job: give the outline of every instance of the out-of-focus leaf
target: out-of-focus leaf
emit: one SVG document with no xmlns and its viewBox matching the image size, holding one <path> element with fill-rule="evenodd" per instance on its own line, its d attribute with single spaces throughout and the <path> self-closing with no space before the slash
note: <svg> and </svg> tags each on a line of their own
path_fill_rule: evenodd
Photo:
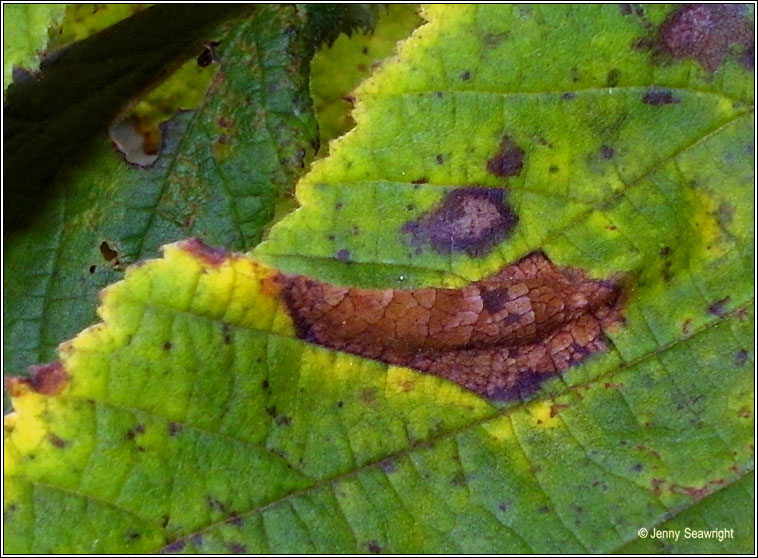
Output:
<svg viewBox="0 0 758 558">
<path fill-rule="evenodd" d="M 65 163 L 99 130 L 105 129 L 108 120 L 113 117 L 123 104 L 152 82 L 167 75 L 170 64 L 192 52 L 200 52 L 203 39 L 219 21 L 240 10 L 240 6 L 218 5 L 187 6 L 163 5 L 146 10 L 103 31 L 56 53 L 41 63 L 40 78 L 13 84 L 7 91 L 5 108 L 4 207 L 5 228 L 18 227 L 35 217 L 36 201 L 47 195 L 45 191 L 52 176 Z"/>
<path fill-rule="evenodd" d="M 48 40 L 48 30 L 62 20 L 65 10 L 65 4 L 3 4 L 3 39 L 4 93 L 15 79 L 13 75 L 15 66 L 20 72 L 35 73 L 39 64 L 39 55 L 46 47 Z"/>
</svg>

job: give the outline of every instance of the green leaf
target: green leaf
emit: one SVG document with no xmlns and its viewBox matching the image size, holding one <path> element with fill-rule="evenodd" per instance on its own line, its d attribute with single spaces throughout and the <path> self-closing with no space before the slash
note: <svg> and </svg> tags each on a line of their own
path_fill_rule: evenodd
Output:
<svg viewBox="0 0 758 558">
<path fill-rule="evenodd" d="M 6 371 L 18 372 L 30 364 L 51 359 L 57 345 L 94 320 L 95 293 L 105 285 L 123 276 L 124 266 L 155 254 L 163 243 L 192 235 L 239 249 L 255 244 L 274 214 L 275 204 L 285 195 L 313 153 L 317 133 L 308 95 L 308 61 L 312 48 L 295 8 L 261 7 L 251 18 L 246 15 L 225 23 L 225 28 L 212 35 L 222 43 L 217 49 L 219 71 L 204 103 L 197 111 L 180 113 L 165 129 L 163 152 L 154 165 L 144 168 L 128 164 L 103 134 L 97 137 L 57 177 L 45 199 L 36 204 L 34 223 L 6 237 L 5 282 Z M 290 26 L 302 31 L 294 33 L 281 33 Z"/>
<path fill-rule="evenodd" d="M 35 72 L 39 65 L 39 56 L 46 46 L 48 41 L 48 30 L 63 18 L 65 10 L 65 5 L 57 4 L 9 4 L 3 6 L 3 19 L 4 93 L 14 80 L 14 66 L 27 72 Z"/>
<path fill-rule="evenodd" d="M 429 6 L 424 24 L 356 94 L 355 125 L 298 184 L 299 209 L 279 222 L 252 256 L 226 253 L 193 240 L 166 246 L 163 258 L 138 264 L 103 294 L 99 323 L 61 347 L 59 361 L 36 369 L 34 378 L 9 382 L 17 412 L 5 419 L 6 549 L 15 552 L 249 552 L 530 553 L 651 551 L 637 531 L 654 526 L 734 529 L 733 552 L 750 553 L 753 529 L 749 514 L 729 515 L 731 497 L 745 489 L 753 469 L 753 282 L 752 72 L 744 67 L 744 8 L 576 6 L 455 6 Z M 619 291 L 623 324 L 605 328 L 604 349 L 546 382 L 536 396 L 520 401 L 489 401 L 444 378 L 366 357 L 360 342 L 335 352 L 317 329 L 294 311 L 292 283 L 298 282 L 327 316 L 345 300 L 333 323 L 317 318 L 330 334 L 377 309 L 355 307 L 359 297 L 378 295 L 318 283 L 377 288 L 462 287 L 504 269 L 535 251 L 561 268 L 563 279 Z M 711 540 L 651 549 L 700 552 L 715 549 Z M 540 319 L 533 333 L 520 323 L 517 332 L 548 345 Z M 403 306 L 381 324 L 401 326 L 411 314 Z M 451 304 L 445 325 L 471 318 Z M 432 291 L 442 307 L 462 291 Z M 688 28 L 705 19 L 690 10 L 710 10 L 708 30 Z M 481 288 L 473 284 L 463 299 L 482 302 Z M 706 32 L 708 49 L 685 42 Z M 391 360 L 377 327 L 378 356 Z M 445 336 L 430 331 L 425 341 L 443 343 Z"/>
<path fill-rule="evenodd" d="M 321 150 L 325 152 L 329 141 L 347 132 L 354 124 L 349 114 L 352 104 L 349 99 L 349 95 L 360 82 L 369 76 L 373 68 L 380 64 L 382 60 L 393 54 L 397 41 L 407 38 L 413 29 L 422 22 L 417 14 L 418 6 L 412 5 L 392 4 L 380 12 L 373 32 L 355 33 L 351 36 L 345 34 L 341 35 L 330 45 L 319 50 L 314 57 L 311 66 L 311 91 L 318 120 Z"/>
</svg>

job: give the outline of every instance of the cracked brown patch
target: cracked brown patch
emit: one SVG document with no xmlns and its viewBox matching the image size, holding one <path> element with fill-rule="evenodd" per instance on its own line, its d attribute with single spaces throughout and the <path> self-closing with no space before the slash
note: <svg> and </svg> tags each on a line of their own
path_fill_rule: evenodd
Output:
<svg viewBox="0 0 758 558">
<path fill-rule="evenodd" d="M 190 238 L 179 243 L 179 247 L 183 250 L 195 256 L 205 263 L 211 266 L 217 267 L 224 263 L 230 256 L 229 252 L 222 248 L 212 247 L 206 244 L 200 238 Z"/>
<path fill-rule="evenodd" d="M 28 370 L 32 373 L 30 378 L 10 377 L 6 378 L 5 382 L 10 395 L 15 396 L 22 394 L 24 389 L 20 386 L 27 386 L 36 392 L 45 395 L 56 395 L 62 391 L 68 381 L 69 377 L 62 363 L 57 362 L 47 364 L 30 366 Z"/>
<path fill-rule="evenodd" d="M 416 220 L 407 222 L 402 228 L 403 232 L 411 235 L 411 243 L 418 248 L 424 244 L 430 244 L 438 253 L 465 252 L 472 257 L 481 256 L 505 238 L 517 224 L 518 218 L 505 200 L 507 191 L 497 188 L 493 189 L 473 187 L 453 190 L 446 197 L 440 206 Z"/>
<path fill-rule="evenodd" d="M 736 45 L 742 51 L 739 60 L 746 69 L 754 69 L 754 34 L 752 26 L 745 16 L 745 6 L 730 4 L 689 4 L 681 6 L 670 15 L 659 28 L 659 40 L 662 48 L 677 58 L 695 58 L 706 71 L 713 72 L 721 66 L 729 54 L 731 45 Z"/>
<path fill-rule="evenodd" d="M 307 277 L 280 275 L 285 299 L 300 338 L 323 346 L 396 365 L 406 366 L 451 380 L 468 389 L 492 399 L 522 398 L 536 390 L 542 380 L 565 370 L 606 347 L 604 328 L 620 324 L 621 290 L 614 282 L 589 279 L 582 270 L 556 267 L 542 252 L 535 252 L 489 277 L 460 289 L 435 288 L 371 290 L 330 285 Z"/>
<path fill-rule="evenodd" d="M 523 160 L 525 153 L 508 135 L 504 135 L 501 144 L 499 152 L 487 161 L 487 169 L 490 173 L 500 177 L 508 177 L 520 175 L 523 165 Z"/>
</svg>

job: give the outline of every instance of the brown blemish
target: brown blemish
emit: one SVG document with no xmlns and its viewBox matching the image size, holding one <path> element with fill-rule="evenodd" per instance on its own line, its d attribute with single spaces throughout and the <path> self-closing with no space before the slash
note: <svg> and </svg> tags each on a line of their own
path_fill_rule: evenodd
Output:
<svg viewBox="0 0 758 558">
<path fill-rule="evenodd" d="M 729 296 L 715 302 L 708 307 L 708 312 L 713 315 L 721 317 L 726 314 L 726 308 L 730 300 Z"/>
<path fill-rule="evenodd" d="M 622 323 L 620 287 L 610 281 L 589 279 L 583 271 L 571 268 L 557 268 L 542 252 L 535 252 L 485 279 L 460 289 L 435 288 L 371 290 L 330 285 L 304 276 L 281 276 L 285 299 L 300 338 L 334 349 L 400 366 L 406 366 L 451 380 L 468 389 L 492 399 L 524 398 L 535 391 L 543 380 L 560 373 L 607 347 L 604 330 Z M 360 397 L 368 404 L 366 393 Z"/>
<path fill-rule="evenodd" d="M 374 540 L 371 540 L 366 543 L 369 551 L 374 554 L 378 554 L 380 553 L 382 549 L 378 542 Z"/>
<path fill-rule="evenodd" d="M 162 349 L 168 351 L 172 349 L 172 343 L 170 342 L 165 342 Z"/>
<path fill-rule="evenodd" d="M 745 6 L 732 4 L 687 4 L 679 7 L 660 25 L 658 39 L 663 50 L 676 58 L 695 58 L 706 71 L 713 72 L 723 64 L 729 54 L 731 45 L 737 45 L 741 50 L 740 63 L 747 69 L 753 69 L 754 33 L 752 25 L 744 15 Z"/>
<path fill-rule="evenodd" d="M 179 248 L 198 258 L 203 262 L 213 267 L 217 267 L 223 264 L 230 256 L 229 252 L 222 248 L 212 247 L 206 244 L 200 239 L 195 237 L 182 241 L 178 244 Z"/>
<path fill-rule="evenodd" d="M 168 426 L 168 431 L 169 435 L 173 437 L 174 436 L 181 430 L 181 426 L 178 423 L 174 422 L 170 422 Z"/>
<path fill-rule="evenodd" d="M 518 222 L 518 218 L 505 200 L 507 191 L 497 188 L 483 188 L 471 187 L 451 191 L 437 208 L 415 220 L 407 222 L 402 228 L 402 232 L 411 235 L 410 243 L 418 248 L 427 243 L 438 253 L 465 252 L 472 257 L 480 256 L 486 253 L 499 242 L 505 239 Z"/>
<path fill-rule="evenodd" d="M 118 263 L 118 251 L 110 247 L 107 241 L 103 241 L 99 247 L 100 252 L 103 258 L 108 262 Z"/>
<path fill-rule="evenodd" d="M 68 446 L 68 442 L 64 440 L 58 436 L 52 433 L 50 433 L 47 438 L 50 443 L 57 448 L 62 449 Z"/>
<path fill-rule="evenodd" d="M 198 66 L 202 67 L 206 67 L 215 61 L 215 48 L 219 46 L 219 42 L 213 41 L 203 44 L 203 50 L 197 58 L 197 62 Z"/>
<path fill-rule="evenodd" d="M 443 164 L 444 160 L 444 158 L 442 154 L 438 154 L 437 156 L 436 154 L 436 160 L 437 164 Z"/>
<path fill-rule="evenodd" d="M 487 165 L 487 169 L 490 173 L 500 177 L 510 177 L 519 175 L 523 166 L 523 160 L 525 153 L 508 135 L 504 135 L 498 153 L 488 160 Z"/>
<path fill-rule="evenodd" d="M 608 160 L 613 158 L 615 153 L 614 149 L 611 147 L 606 145 L 602 145 L 600 149 L 600 153 L 602 158 Z"/>
<path fill-rule="evenodd" d="M 465 81 L 467 81 L 469 80 L 471 76 L 470 71 L 464 71 L 461 75 L 461 79 Z"/>
<path fill-rule="evenodd" d="M 420 184 L 424 184 L 428 183 L 428 179 L 426 177 L 422 177 L 412 181 L 412 184 L 416 184 L 416 185 Z"/>
<path fill-rule="evenodd" d="M 59 394 L 63 389 L 68 381 L 69 377 L 62 363 L 58 362 L 54 362 L 46 364 L 29 366 L 29 370 L 32 376 L 28 378 L 10 377 L 6 378 L 6 387 L 11 396 L 16 396 L 22 394 L 21 386 L 27 386 L 38 393 L 51 396 Z"/>
<path fill-rule="evenodd" d="M 669 104 L 676 104 L 680 103 L 680 99 L 674 97 L 670 91 L 662 89 L 650 89 L 643 97 L 643 103 L 653 106 L 659 106 Z"/>
<path fill-rule="evenodd" d="M 97 268 L 96 265 L 91 265 L 89 269 L 89 273 L 94 274 Z"/>
</svg>

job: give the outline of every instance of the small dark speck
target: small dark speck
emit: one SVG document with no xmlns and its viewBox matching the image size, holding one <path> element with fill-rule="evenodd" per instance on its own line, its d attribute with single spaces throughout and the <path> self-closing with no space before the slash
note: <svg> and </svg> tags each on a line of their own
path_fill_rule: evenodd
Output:
<svg viewBox="0 0 758 558">
<path fill-rule="evenodd" d="M 89 269 L 89 273 L 94 274 L 97 268 L 96 265 L 91 265 Z"/>
<path fill-rule="evenodd" d="M 544 514 L 549 512 L 550 511 L 548 506 L 544 506 L 538 509 L 538 511 L 539 513 Z"/>
<path fill-rule="evenodd" d="M 443 97 L 443 93 L 441 91 L 437 91 L 436 93 L 436 97 L 438 98 L 442 98 Z"/>
<path fill-rule="evenodd" d="M 665 246 L 660 250 L 659 254 L 664 257 L 669 255 L 670 251 L 671 251 L 670 247 L 666 246 Z"/>
<path fill-rule="evenodd" d="M 162 553 L 168 553 L 179 552 L 183 550 L 185 546 L 185 542 L 183 539 L 179 539 L 162 548 Z"/>
<path fill-rule="evenodd" d="M 342 401 L 338 401 L 336 405 L 338 408 L 342 408 L 344 404 L 344 402 Z"/>
<path fill-rule="evenodd" d="M 557 173 L 559 169 L 558 167 L 553 165 L 549 167 L 549 172 L 552 173 Z"/>
<path fill-rule="evenodd" d="M 659 106 L 667 104 L 676 104 L 680 103 L 680 99 L 676 98 L 672 95 L 671 91 L 659 89 L 651 89 L 643 96 L 643 103 L 653 106 Z"/>
<path fill-rule="evenodd" d="M 60 449 L 65 448 L 68 444 L 66 441 L 56 435 L 52 433 L 48 435 L 48 441 L 54 446 Z"/>
<path fill-rule="evenodd" d="M 263 380 L 262 385 L 263 389 L 268 389 L 269 387 L 269 382 L 266 378 L 266 380 Z"/>
<path fill-rule="evenodd" d="M 127 533 L 126 536 L 129 541 L 133 541 L 139 538 L 140 538 L 140 534 L 136 532 L 132 531 L 131 531 Z"/>
<path fill-rule="evenodd" d="M 642 471 L 643 467 L 641 464 L 636 464 L 632 467 L 632 471 L 638 473 Z"/>
<path fill-rule="evenodd" d="M 340 261 L 349 261 L 350 259 L 350 251 L 345 249 L 341 249 L 335 253 L 335 259 L 339 260 Z"/>
<path fill-rule="evenodd" d="M 237 526 L 241 526 L 242 524 L 242 518 L 239 516 L 234 516 L 225 521 L 227 524 Z"/>
<path fill-rule="evenodd" d="M 167 351 L 172 349 L 172 343 L 170 342 L 165 342 L 163 346 L 163 349 Z"/>
<path fill-rule="evenodd" d="M 363 47 L 361 52 L 363 53 L 361 54 L 365 54 L 364 55 L 368 53 L 368 47 Z"/>
<path fill-rule="evenodd" d="M 602 158 L 607 160 L 613 158 L 615 152 L 613 148 L 609 146 L 605 145 L 601 146 L 600 151 Z"/>
<path fill-rule="evenodd" d="M 335 240 L 335 236 L 334 234 L 330 234 L 328 235 L 327 236 L 328 240 L 333 241 Z"/>
<path fill-rule="evenodd" d="M 436 162 L 439 164 L 443 164 L 444 160 L 444 159 L 443 155 L 439 154 L 436 157 Z"/>
<path fill-rule="evenodd" d="M 715 302 L 708 307 L 708 312 L 714 315 L 719 316 L 723 316 L 726 312 L 726 307 L 730 300 L 729 296 Z"/>
<path fill-rule="evenodd" d="M 181 426 L 177 423 L 175 422 L 171 422 L 168 426 L 168 431 L 170 436 L 174 436 L 181 430 Z"/>
<path fill-rule="evenodd" d="M 408 204 L 406 207 L 407 210 L 409 211 L 413 211 L 415 208 L 416 207 L 412 204 Z"/>
<path fill-rule="evenodd" d="M 373 540 L 366 542 L 368 550 L 372 553 L 376 554 L 380 553 L 382 549 L 381 548 L 377 541 Z"/>
<path fill-rule="evenodd" d="M 461 75 L 461 79 L 465 81 L 469 80 L 471 76 L 470 71 L 464 71 Z"/>
<path fill-rule="evenodd" d="M 237 554 L 246 554 L 247 550 L 245 546 L 239 543 L 233 542 L 234 543 L 229 543 L 229 548 L 232 553 Z"/>
<path fill-rule="evenodd" d="M 561 95 L 561 99 L 564 100 L 571 100 L 575 98 L 575 94 L 572 92 L 566 92 Z"/>
<path fill-rule="evenodd" d="M 391 473 L 395 472 L 396 468 L 394 463 L 390 460 L 385 460 L 380 463 L 380 466 L 382 470 L 386 473 Z"/>
<path fill-rule="evenodd" d="M 342 208 L 343 204 L 342 202 L 337 202 L 335 205 L 335 209 L 338 210 Z"/>
<path fill-rule="evenodd" d="M 412 184 L 416 184 L 416 185 L 420 184 L 424 184 L 428 182 L 428 180 L 426 177 L 422 177 L 412 181 Z"/>
<path fill-rule="evenodd" d="M 620 71 L 617 69 L 611 69 L 608 73 L 606 77 L 606 86 L 612 88 L 617 86 L 619 81 L 620 75 Z"/>
<path fill-rule="evenodd" d="M 505 512 L 509 510 L 510 506 L 509 502 L 503 501 L 499 503 L 498 508 L 500 511 Z"/>
<path fill-rule="evenodd" d="M 740 366 L 744 365 L 747 360 L 747 351 L 744 349 L 742 349 L 737 352 L 735 359 L 736 366 Z"/>
</svg>

